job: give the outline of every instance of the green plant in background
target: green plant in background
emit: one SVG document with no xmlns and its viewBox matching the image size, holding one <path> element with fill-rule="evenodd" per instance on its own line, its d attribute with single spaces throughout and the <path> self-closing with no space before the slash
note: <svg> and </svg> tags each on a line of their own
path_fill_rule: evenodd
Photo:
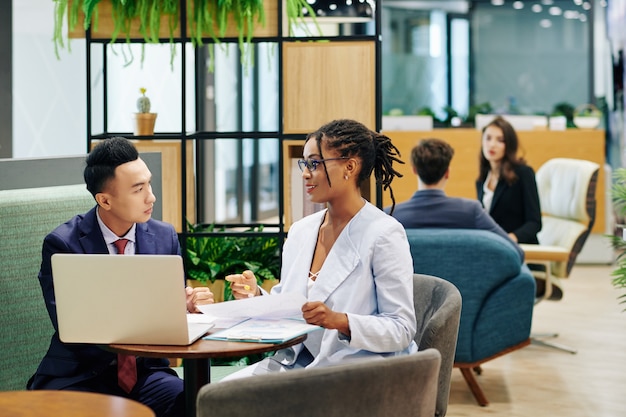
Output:
<svg viewBox="0 0 626 417">
<path fill-rule="evenodd" d="M 550 115 L 553 116 L 565 116 L 567 125 L 568 129 L 569 128 L 575 127 L 573 120 L 574 116 L 575 107 L 569 103 L 565 102 L 561 102 L 556 104 L 555 104 L 553 109 Z"/>
<path fill-rule="evenodd" d="M 218 279 L 223 279 L 230 274 L 236 274 L 248 269 L 256 275 L 259 285 L 266 280 L 278 279 L 280 264 L 279 237 L 262 235 L 263 227 L 250 228 L 243 233 L 251 236 L 235 236 L 229 235 L 219 236 L 219 233 L 227 232 L 224 227 L 217 230 L 213 225 L 205 226 L 194 226 L 188 223 L 188 232 L 193 233 L 186 238 L 186 249 L 184 260 L 188 277 L 202 283 L 213 282 Z M 224 300 L 232 299 L 230 288 L 227 284 L 225 287 Z"/>
<path fill-rule="evenodd" d="M 287 15 L 289 23 L 289 33 L 292 37 L 297 29 L 301 29 L 308 36 L 314 36 L 315 34 L 310 30 L 305 18 L 310 16 L 310 19 L 316 28 L 318 36 L 322 36 L 322 31 L 317 21 L 315 12 L 307 0 L 287 0 L 286 3 Z M 305 10 L 307 11 L 308 15 L 305 15 Z"/>
<path fill-rule="evenodd" d="M 203 38 L 211 38 L 216 44 L 225 35 L 230 17 L 235 24 L 241 54 L 242 66 L 253 65 L 253 48 L 247 48 L 253 39 L 255 25 L 265 26 L 264 0 L 187 0 L 188 34 L 194 45 L 203 45 Z M 121 37 L 130 43 L 131 25 L 136 19 L 139 23 L 138 30 L 146 43 L 158 43 L 162 16 L 167 16 L 169 42 L 171 46 L 171 65 L 174 60 L 176 51 L 174 37 L 180 21 L 180 0 L 111 0 L 114 27 L 111 36 L 111 44 Z M 98 27 L 98 11 L 96 7 L 102 0 L 72 0 L 71 7 L 68 0 L 55 0 L 53 41 L 56 55 L 59 59 L 59 50 L 65 47 L 65 37 L 63 33 L 64 21 L 66 17 L 70 31 L 76 27 L 80 13 L 84 15 L 84 30 Z M 305 28 L 303 10 L 307 9 L 321 37 L 321 30 L 315 18 L 315 13 L 306 0 L 286 0 L 287 17 L 291 28 L 298 27 Z M 131 55 L 126 64 L 133 62 Z"/>
<path fill-rule="evenodd" d="M 477 114 L 490 114 L 494 111 L 492 106 L 489 102 L 485 102 L 470 106 L 468 114 L 465 120 L 465 122 L 473 124 L 475 123 L 475 119 Z"/>
<path fill-rule="evenodd" d="M 446 106 L 442 109 L 446 114 L 446 118 L 441 121 L 445 124 L 444 125 L 448 127 L 452 125 L 452 120 L 457 117 L 458 117 L 458 112 L 450 106 Z"/>
<path fill-rule="evenodd" d="M 418 109 L 415 114 L 419 116 L 431 116 L 434 120 L 436 117 L 434 111 L 429 107 L 422 107 Z"/>
<path fill-rule="evenodd" d="M 626 290 L 626 242 L 621 235 L 609 235 L 613 248 L 619 253 L 617 259 L 617 267 L 611 274 L 613 277 L 612 282 L 615 287 L 623 291 Z M 617 168 L 614 173 L 614 183 L 611 192 L 612 199 L 614 208 L 619 217 L 623 220 L 626 215 L 626 168 Z M 626 304 L 626 292 L 618 297 L 620 304 Z"/>
</svg>

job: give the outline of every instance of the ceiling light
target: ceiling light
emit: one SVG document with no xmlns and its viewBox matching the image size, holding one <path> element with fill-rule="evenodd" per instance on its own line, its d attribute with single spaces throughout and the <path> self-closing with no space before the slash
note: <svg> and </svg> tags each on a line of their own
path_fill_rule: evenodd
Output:
<svg viewBox="0 0 626 417">
<path fill-rule="evenodd" d="M 542 19 L 540 22 L 540 26 L 543 28 L 549 28 L 553 25 L 552 24 L 551 20 L 547 19 Z"/>
<path fill-rule="evenodd" d="M 531 8 L 532 11 L 536 13 L 538 13 L 542 12 L 543 8 L 540 4 L 534 4 Z"/>
<path fill-rule="evenodd" d="M 523 8 L 524 7 L 524 3 L 523 2 L 518 0 L 513 3 L 513 8 L 517 10 L 519 10 Z"/>
<path fill-rule="evenodd" d="M 549 14 L 554 16 L 558 16 L 562 14 L 562 10 L 560 7 L 554 6 L 549 8 Z"/>
</svg>

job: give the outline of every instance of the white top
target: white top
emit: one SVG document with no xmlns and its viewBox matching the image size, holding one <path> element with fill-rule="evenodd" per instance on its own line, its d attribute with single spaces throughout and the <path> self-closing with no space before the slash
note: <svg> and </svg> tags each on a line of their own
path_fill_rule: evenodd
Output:
<svg viewBox="0 0 626 417">
<path fill-rule="evenodd" d="M 490 183 L 491 176 L 491 172 L 489 172 L 485 181 L 484 180 L 483 189 L 483 196 L 482 201 L 484 208 L 486 212 L 489 212 L 491 207 L 492 202 L 494 193 L 494 191 L 488 188 L 488 184 Z"/>
</svg>

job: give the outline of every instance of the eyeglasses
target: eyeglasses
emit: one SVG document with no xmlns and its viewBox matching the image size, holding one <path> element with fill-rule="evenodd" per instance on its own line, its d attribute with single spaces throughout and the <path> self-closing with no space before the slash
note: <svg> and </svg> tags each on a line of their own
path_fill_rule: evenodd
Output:
<svg viewBox="0 0 626 417">
<path fill-rule="evenodd" d="M 318 160 L 314 159 L 298 160 L 298 165 L 301 171 L 304 172 L 305 168 L 312 172 L 313 171 L 315 171 L 318 166 L 324 162 L 328 161 L 339 160 L 349 159 L 349 157 L 339 157 L 337 158 L 332 158 L 320 159 Z"/>
</svg>

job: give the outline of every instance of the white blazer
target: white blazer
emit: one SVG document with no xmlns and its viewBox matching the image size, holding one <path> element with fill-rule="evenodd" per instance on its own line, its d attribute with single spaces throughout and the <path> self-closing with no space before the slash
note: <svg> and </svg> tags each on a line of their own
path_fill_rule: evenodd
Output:
<svg viewBox="0 0 626 417">
<path fill-rule="evenodd" d="M 331 249 L 307 297 L 309 301 L 321 301 L 334 311 L 347 313 L 352 337 L 347 338 L 336 330 L 326 329 L 310 333 L 304 344 L 314 358 L 312 362 L 308 354 L 298 359 L 302 344 L 278 352 L 273 358 L 284 365 L 312 366 L 324 366 L 336 364 L 347 360 L 373 356 L 389 356 L 417 352 L 417 346 L 413 340 L 416 330 L 416 320 L 413 301 L 413 263 L 405 231 L 399 222 L 371 204 L 367 203 L 345 227 Z M 283 251 L 283 262 L 280 283 L 272 289 L 272 293 L 293 292 L 306 295 L 309 272 L 320 226 L 326 209 L 306 217 L 291 226 Z"/>
</svg>

